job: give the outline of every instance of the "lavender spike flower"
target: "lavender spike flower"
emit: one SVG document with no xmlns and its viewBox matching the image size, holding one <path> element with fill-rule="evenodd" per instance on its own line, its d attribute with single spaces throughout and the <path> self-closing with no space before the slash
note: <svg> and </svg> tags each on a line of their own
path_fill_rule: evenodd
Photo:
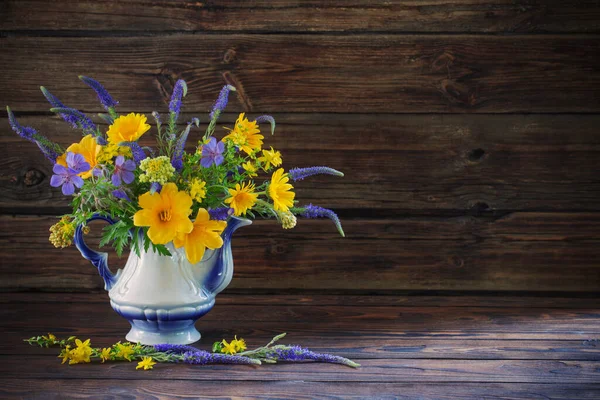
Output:
<svg viewBox="0 0 600 400">
<path fill-rule="evenodd" d="M 226 107 L 228 103 L 228 97 L 230 91 L 236 91 L 235 87 L 231 85 L 224 85 L 219 94 L 218 98 L 214 104 L 209 116 L 211 120 L 218 118 L 220 114 Z"/>
<path fill-rule="evenodd" d="M 339 232 L 342 237 L 345 237 L 345 235 L 338 217 L 332 210 L 326 209 L 322 207 L 310 204 L 303 209 L 300 209 L 300 213 L 303 217 L 311 219 L 314 218 L 320 218 L 325 217 L 331 219 L 334 223 Z"/>
<path fill-rule="evenodd" d="M 233 215 L 234 210 L 232 208 L 226 207 L 220 207 L 213 209 L 209 209 L 208 211 L 211 220 L 227 220 L 229 216 Z"/>
<path fill-rule="evenodd" d="M 118 105 L 118 101 L 114 100 L 110 94 L 106 90 L 99 82 L 91 78 L 84 76 L 79 76 L 79 80 L 80 79 L 89 86 L 96 92 L 101 103 L 106 110 L 110 112 L 110 109 Z"/>
<path fill-rule="evenodd" d="M 187 345 L 171 344 L 156 344 L 158 345 L 153 345 L 154 349 L 159 352 L 164 352 L 171 353 L 182 354 L 186 352 L 196 352 L 200 350 L 195 347 Z"/>
<path fill-rule="evenodd" d="M 288 174 L 290 178 L 294 181 L 299 181 L 304 179 L 307 177 L 320 174 L 325 174 L 338 176 L 343 177 L 344 175 L 343 173 L 337 170 L 328 167 L 320 166 L 304 168 L 294 168 L 289 170 Z"/>
<path fill-rule="evenodd" d="M 271 133 L 273 136 L 276 125 L 275 120 L 272 116 L 268 115 L 264 115 L 257 117 L 256 120 L 257 123 L 261 123 L 266 121 L 270 123 L 271 127 Z"/>
<path fill-rule="evenodd" d="M 114 120 L 109 114 L 99 113 L 97 115 L 108 124 L 111 125 L 113 124 Z"/>
<path fill-rule="evenodd" d="M 53 95 L 44 87 L 40 85 L 40 88 L 44 96 L 52 106 L 54 108 L 69 108 L 60 101 L 57 97 Z M 71 124 L 73 128 L 78 128 L 78 120 L 76 116 L 69 114 L 63 113 L 58 114 L 68 123 Z"/>
<path fill-rule="evenodd" d="M 20 125 L 16 119 L 9 106 L 6 107 L 9 119 L 9 123 L 12 129 L 21 137 L 35 143 L 47 159 L 53 163 L 55 163 L 58 156 L 65 152 L 58 144 L 54 143 L 42 135 L 37 132 L 34 128 Z"/>
<path fill-rule="evenodd" d="M 174 124 L 177 120 L 180 112 L 182 97 L 185 97 L 187 93 L 187 85 L 185 81 L 180 78 L 176 83 L 172 94 L 169 106 L 169 110 L 171 114 L 171 122 Z"/>
<path fill-rule="evenodd" d="M 122 142 L 118 144 L 120 145 L 118 146 L 126 146 L 130 148 L 131 149 L 134 161 L 137 165 L 143 160 L 147 157 L 144 151 L 139 145 L 137 142 Z"/>
<path fill-rule="evenodd" d="M 268 349 L 265 353 L 265 357 L 268 359 L 274 359 L 280 361 L 287 361 L 294 362 L 310 360 L 320 362 L 340 364 L 356 368 L 361 365 L 346 358 L 328 354 L 314 352 L 296 345 L 292 346 L 278 345 Z"/>
<path fill-rule="evenodd" d="M 218 363 L 221 364 L 233 364 L 256 365 L 260 365 L 262 361 L 248 357 L 219 354 L 215 354 L 200 350 L 184 352 L 182 358 L 184 363 L 202 365 Z"/>
<path fill-rule="evenodd" d="M 191 122 L 189 122 L 186 128 L 182 133 L 180 137 L 175 146 L 175 147 L 171 162 L 173 167 L 179 172 L 183 167 L 183 157 L 185 144 L 190 131 L 192 125 L 199 126 L 199 118 L 193 118 Z"/>
<path fill-rule="evenodd" d="M 97 137 L 98 133 L 97 128 L 95 124 L 91 121 L 92 120 L 79 110 L 67 107 L 54 107 L 49 110 L 59 114 L 66 114 L 74 117 L 76 122 L 76 126 L 80 127 L 86 134 L 91 134 Z"/>
</svg>

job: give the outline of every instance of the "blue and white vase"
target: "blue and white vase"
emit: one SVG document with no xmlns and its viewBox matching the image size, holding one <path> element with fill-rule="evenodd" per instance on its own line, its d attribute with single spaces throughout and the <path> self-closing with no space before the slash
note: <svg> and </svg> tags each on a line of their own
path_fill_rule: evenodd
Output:
<svg viewBox="0 0 600 400">
<path fill-rule="evenodd" d="M 150 345 L 162 343 L 179 344 L 189 344 L 200 340 L 200 334 L 194 326 L 195 321 L 211 310 L 214 305 L 216 295 L 229 286 L 233 273 L 233 262 L 231 248 L 231 238 L 234 231 L 243 226 L 250 225 L 250 220 L 230 216 L 227 226 L 222 235 L 224 243 L 220 249 L 212 250 L 207 249 L 202 260 L 196 264 L 189 264 L 183 248 L 175 249 L 172 243 L 166 244 L 171 256 L 160 255 L 149 249 L 148 253 L 142 250 L 139 257 L 132 249 L 124 268 L 113 274 L 107 266 L 107 253 L 93 251 L 83 241 L 83 227 L 79 226 L 76 230 L 74 241 L 82 256 L 96 266 L 105 283 L 105 288 L 109 293 L 110 303 L 114 310 L 129 321 L 132 327 L 125 339 L 130 341 Z M 102 216 L 93 216 L 90 221 L 100 219 L 112 224 L 116 222 Z"/>
</svg>

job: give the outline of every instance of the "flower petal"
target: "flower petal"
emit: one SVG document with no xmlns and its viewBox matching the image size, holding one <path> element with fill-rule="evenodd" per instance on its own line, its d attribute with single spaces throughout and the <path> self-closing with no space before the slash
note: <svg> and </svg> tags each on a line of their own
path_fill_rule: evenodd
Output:
<svg viewBox="0 0 600 400">
<path fill-rule="evenodd" d="M 139 206 L 143 208 L 144 209 L 153 209 L 158 206 L 162 205 L 162 200 L 160 194 L 147 192 L 139 196 L 138 200 L 139 204 Z"/>
<path fill-rule="evenodd" d="M 72 195 L 74 192 L 74 186 L 72 182 L 70 181 L 66 181 L 62 186 L 62 193 L 65 195 Z"/>
<path fill-rule="evenodd" d="M 52 175 L 51 179 L 50 180 L 50 185 L 53 187 L 58 187 L 62 185 L 64 181 L 63 177 L 59 175 Z"/>
<path fill-rule="evenodd" d="M 123 181 L 125 184 L 129 184 L 134 181 L 135 177 L 135 176 L 133 173 L 133 172 L 127 170 L 123 170 L 121 174 L 121 177 Z"/>
<path fill-rule="evenodd" d="M 72 183 L 77 187 L 80 188 L 82 187 L 84 182 L 82 178 L 76 175 L 74 176 L 72 176 L 71 179 Z"/>
<path fill-rule="evenodd" d="M 173 240 L 176 236 L 177 232 L 177 227 L 172 218 L 172 220 L 167 223 L 157 224 L 152 224 L 148 230 L 148 236 L 153 244 L 166 244 Z"/>
<path fill-rule="evenodd" d="M 150 226 L 155 225 L 160 222 L 157 215 L 153 210 L 149 209 L 145 209 L 135 212 L 133 220 L 135 226 Z"/>
</svg>

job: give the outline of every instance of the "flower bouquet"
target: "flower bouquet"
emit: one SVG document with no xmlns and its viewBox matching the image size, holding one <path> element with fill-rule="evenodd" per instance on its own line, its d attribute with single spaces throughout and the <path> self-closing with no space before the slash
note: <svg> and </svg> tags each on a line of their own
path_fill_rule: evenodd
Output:
<svg viewBox="0 0 600 400">
<path fill-rule="evenodd" d="M 261 125 L 268 122 L 270 133 L 274 135 L 275 119 L 267 114 L 251 120 L 242 112 L 233 125 L 217 132 L 217 123 L 228 102 L 228 95 L 236 89 L 228 84 L 223 87 L 209 115 L 205 130 L 186 151 L 186 145 L 194 131 L 200 127 L 200 120 L 194 117 L 180 130 L 177 125 L 187 88 L 183 79 L 176 82 L 168 107 L 169 113 L 164 120 L 158 112 L 151 113 L 156 125 L 154 145 L 146 146 L 139 142 L 148 136 L 151 128 L 145 115 L 136 113 L 121 115 L 116 110 L 118 103 L 99 82 L 81 75 L 81 80 L 95 91 L 106 112 L 98 115 L 109 127 L 106 131 L 79 110 L 67 106 L 45 88 L 40 90 L 52 106 L 51 110 L 73 127 L 82 131 L 83 138 L 65 149 L 30 127 L 21 125 L 7 106 L 11 127 L 20 136 L 36 144 L 53 166 L 50 186 L 61 188 L 63 194 L 72 197 L 72 212 L 61 217 L 59 222 L 51 227 L 50 241 L 57 247 L 66 247 L 74 242 L 82 254 L 98 268 L 110 293 L 112 307 L 133 324 L 128 339 L 148 343 L 192 342 L 200 338 L 193 328 L 193 321 L 210 310 L 216 294 L 228 286 L 233 270 L 229 241 L 234 230 L 258 217 L 277 219 L 284 229 L 295 228 L 298 216 L 309 218 L 326 217 L 333 221 L 340 234 L 344 235 L 339 219 L 333 211 L 310 204 L 299 207 L 292 183 L 319 174 L 343 176 L 342 172 L 326 167 L 295 168 L 286 172 L 282 167 L 282 154 L 271 147 L 265 148 Z M 88 221 L 101 219 L 111 224 L 104 228 L 100 245 L 112 245 L 119 256 L 128 246 L 131 251 L 125 269 L 114 274 L 108 268 L 106 254 L 93 251 L 86 246 L 82 235 L 89 231 Z M 192 319 L 191 328 L 169 323 Z M 166 331 L 168 336 L 151 337 Z"/>
</svg>

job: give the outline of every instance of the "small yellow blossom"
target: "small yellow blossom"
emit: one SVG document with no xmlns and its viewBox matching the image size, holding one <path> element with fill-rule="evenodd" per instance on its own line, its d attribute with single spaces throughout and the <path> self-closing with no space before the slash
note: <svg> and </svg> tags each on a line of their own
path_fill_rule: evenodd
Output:
<svg viewBox="0 0 600 400">
<path fill-rule="evenodd" d="M 263 141 L 264 136 L 259 134 L 260 132 L 257 121 L 250 122 L 245 116 L 245 113 L 241 113 L 236 121 L 234 129 L 221 140 L 224 141 L 230 141 L 249 155 L 253 154 L 256 151 L 260 151 Z"/>
<path fill-rule="evenodd" d="M 138 362 L 138 364 L 136 367 L 136 369 L 144 368 L 142 369 L 147 370 L 153 369 L 153 365 L 157 364 L 155 363 L 151 357 L 144 356 L 146 357 L 143 357 L 142 361 Z"/>
<path fill-rule="evenodd" d="M 133 221 L 135 226 L 149 227 L 147 234 L 153 244 L 166 244 L 173 240 L 178 233 L 190 233 L 194 227 L 189 217 L 191 212 L 192 200 L 188 194 L 182 191 L 178 191 L 177 186 L 173 183 L 167 183 L 162 189 L 160 193 L 152 193 L 148 192 L 141 195 L 138 199 L 139 206 L 143 208 L 134 214 Z"/>
<path fill-rule="evenodd" d="M 68 345 L 63 349 L 62 349 L 58 357 L 59 358 L 63 357 L 62 361 L 62 365 L 63 364 L 70 359 L 70 345 Z"/>
<path fill-rule="evenodd" d="M 271 146 L 271 150 L 263 150 L 262 152 L 263 156 L 258 158 L 258 161 L 264 163 L 263 168 L 265 171 L 269 171 L 273 167 L 279 167 L 282 163 L 281 153 L 275 150 Z"/>
<path fill-rule="evenodd" d="M 90 346 L 90 338 L 83 342 L 79 339 L 74 339 L 77 347 L 73 349 L 69 353 L 70 359 L 69 364 L 77 364 L 83 362 L 90 363 L 90 357 L 92 353 L 92 349 Z"/>
<path fill-rule="evenodd" d="M 206 209 L 200 207 L 193 225 L 193 230 L 188 233 L 178 233 L 173 242 L 176 248 L 184 247 L 188 261 L 192 264 L 200 262 L 205 252 L 206 248 L 213 250 L 223 246 L 223 240 L 220 236 L 227 225 L 226 221 L 220 221 L 210 220 L 210 215 Z"/>
<path fill-rule="evenodd" d="M 142 114 L 131 113 L 126 116 L 121 116 L 114 120 L 107 133 L 108 138 L 108 142 L 117 145 L 122 142 L 130 142 L 138 140 L 142 135 L 150 129 L 150 125 L 147 124 L 147 117 Z"/>
<path fill-rule="evenodd" d="M 67 216 L 63 216 L 59 222 L 51 226 L 49 230 L 51 233 L 49 237 L 50 242 L 57 248 L 64 248 L 70 246 L 72 243 L 75 231 L 75 227 L 72 220 Z"/>
<path fill-rule="evenodd" d="M 204 199 L 206 195 L 206 191 L 205 187 L 207 183 L 197 178 L 194 178 L 191 183 L 189 187 L 189 194 L 192 199 L 198 202 L 200 202 Z"/>
<path fill-rule="evenodd" d="M 242 166 L 248 175 L 250 177 L 254 177 L 258 176 L 257 172 L 257 168 L 252 162 L 248 161 L 248 162 L 242 164 Z"/>
<path fill-rule="evenodd" d="M 133 361 L 131 359 L 131 355 L 133 355 L 135 351 L 134 350 L 129 343 L 121 344 L 123 343 L 116 343 L 115 348 L 116 352 L 117 350 L 116 357 L 125 359 L 129 361 Z"/>
<path fill-rule="evenodd" d="M 43 335 L 42 338 L 43 339 L 47 341 L 55 341 L 57 340 L 56 336 L 50 333 L 47 334 L 49 335 Z"/>
<path fill-rule="evenodd" d="M 167 156 L 161 156 L 154 158 L 147 158 L 141 161 L 140 166 L 140 170 L 144 172 L 139 177 L 139 182 L 156 182 L 162 185 L 166 184 L 168 180 L 172 178 L 175 172 L 175 168 L 171 164 L 171 162 Z"/>
<path fill-rule="evenodd" d="M 268 192 L 269 196 L 273 201 L 275 210 L 281 212 L 289 212 L 289 207 L 293 207 L 295 194 L 292 190 L 293 186 L 288 183 L 289 179 L 288 175 L 284 171 L 282 167 L 273 173 L 271 181 L 268 187 Z"/>
<path fill-rule="evenodd" d="M 100 357 L 103 363 L 111 358 L 111 348 L 103 348 L 101 351 Z"/>
<path fill-rule="evenodd" d="M 103 164 L 108 164 L 112 163 L 112 160 L 119 155 L 122 155 L 129 158 L 132 156 L 131 149 L 126 146 L 119 146 L 114 143 L 109 143 L 102 147 L 97 157 L 98 163 Z"/>
<path fill-rule="evenodd" d="M 228 343 L 224 338 L 222 341 L 222 345 L 221 352 L 226 354 L 230 354 L 232 355 L 237 353 L 236 347 L 234 341 L 233 341 L 230 343 Z"/>
<path fill-rule="evenodd" d="M 235 336 L 233 341 L 231 342 L 235 347 L 236 351 L 238 352 L 246 350 L 247 347 L 244 339 L 243 338 L 237 339 L 237 336 Z"/>
<path fill-rule="evenodd" d="M 234 210 L 234 215 L 239 216 L 246 213 L 247 210 L 253 207 L 256 202 L 258 195 L 254 191 L 255 187 L 254 184 L 248 183 L 244 183 L 240 186 L 239 182 L 234 189 L 228 189 L 229 193 L 231 197 L 224 199 L 225 203 L 229 204 Z"/>
</svg>

